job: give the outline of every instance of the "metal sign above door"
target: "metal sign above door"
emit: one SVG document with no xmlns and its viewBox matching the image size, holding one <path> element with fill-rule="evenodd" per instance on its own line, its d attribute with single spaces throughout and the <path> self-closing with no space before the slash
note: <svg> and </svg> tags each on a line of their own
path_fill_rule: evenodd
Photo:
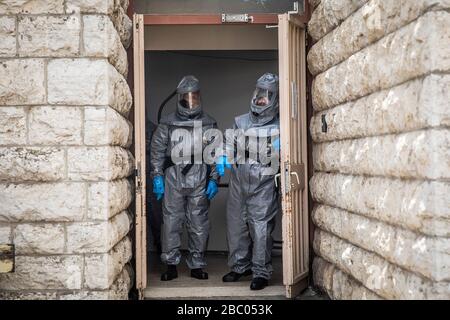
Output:
<svg viewBox="0 0 450 320">
<path fill-rule="evenodd" d="M 228 24 L 240 23 L 238 24 L 247 23 L 254 23 L 255 21 L 255 17 L 247 13 L 241 14 L 237 14 L 223 13 L 221 16 L 221 20 L 223 24 Z M 290 16 L 291 15 L 303 14 L 305 10 L 305 5 L 304 0 L 300 1 L 297 1 L 293 3 L 293 10 L 287 12 Z"/>
<path fill-rule="evenodd" d="M 248 14 L 222 14 L 222 23 L 249 23 L 253 22 L 253 16 L 249 16 Z"/>
</svg>

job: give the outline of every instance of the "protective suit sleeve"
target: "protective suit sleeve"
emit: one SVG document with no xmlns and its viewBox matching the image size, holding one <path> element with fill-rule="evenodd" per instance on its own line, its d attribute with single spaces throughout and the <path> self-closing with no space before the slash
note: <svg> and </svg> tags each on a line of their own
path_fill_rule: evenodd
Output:
<svg viewBox="0 0 450 320">
<path fill-rule="evenodd" d="M 166 159 L 166 153 L 169 143 L 169 129 L 167 125 L 163 124 L 159 124 L 155 132 L 154 132 L 151 144 L 151 171 L 153 177 L 160 176 L 164 176 L 164 167 Z"/>
</svg>

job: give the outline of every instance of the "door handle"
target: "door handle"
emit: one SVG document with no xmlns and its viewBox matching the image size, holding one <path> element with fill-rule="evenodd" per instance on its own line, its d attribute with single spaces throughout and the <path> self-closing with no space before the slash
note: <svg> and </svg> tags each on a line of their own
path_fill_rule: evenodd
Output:
<svg viewBox="0 0 450 320">
<path fill-rule="evenodd" d="M 275 185 L 278 189 L 278 178 L 282 177 L 281 176 L 281 173 L 277 174 L 274 176 L 275 183 Z"/>
<path fill-rule="evenodd" d="M 300 180 L 299 176 L 297 172 L 291 172 L 290 174 L 295 176 L 298 184 L 300 185 Z"/>
<path fill-rule="evenodd" d="M 289 179 L 290 190 L 293 191 L 299 190 L 303 190 L 305 187 L 306 182 L 305 181 L 305 171 L 304 164 L 300 163 L 301 164 L 290 164 L 289 169 L 289 177 L 295 176 L 295 180 Z"/>
</svg>

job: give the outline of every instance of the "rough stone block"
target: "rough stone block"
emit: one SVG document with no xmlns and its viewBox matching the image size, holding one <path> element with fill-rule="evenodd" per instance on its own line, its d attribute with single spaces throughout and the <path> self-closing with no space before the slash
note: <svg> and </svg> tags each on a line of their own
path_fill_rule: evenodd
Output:
<svg viewBox="0 0 450 320">
<path fill-rule="evenodd" d="M 313 220 L 319 228 L 328 232 L 361 248 L 376 253 L 390 262 L 412 272 L 418 273 L 425 277 L 434 281 L 450 281 L 450 240 L 447 238 L 438 238 L 421 235 L 389 224 L 364 217 L 342 210 L 326 206 L 320 205 L 313 210 Z"/>
<path fill-rule="evenodd" d="M 12 242 L 12 238 L 11 227 L 8 225 L 0 224 L 0 243 L 5 244 L 13 243 Z"/>
<path fill-rule="evenodd" d="M 367 288 L 383 298 L 388 299 L 422 300 L 423 299 L 450 299 L 450 287 L 447 282 L 433 282 L 401 268 L 388 262 L 376 254 L 366 251 L 353 245 L 326 232 L 317 229 L 315 233 L 314 242 L 314 249 L 317 254 L 360 282 Z"/>
<path fill-rule="evenodd" d="M 127 148 L 131 145 L 133 132 L 131 123 L 113 109 L 109 107 L 88 107 L 83 111 L 85 112 L 84 119 L 84 141 L 86 145 L 94 146 L 99 145 L 106 145 L 121 146 Z"/>
<path fill-rule="evenodd" d="M 120 74 L 126 77 L 128 72 L 128 67 L 127 54 L 123 46 L 119 35 L 109 17 L 104 15 L 88 15 L 83 17 L 83 33 L 84 55 L 91 57 L 103 57 L 108 58 L 109 62 L 114 66 Z"/>
<path fill-rule="evenodd" d="M 108 221 L 98 222 L 86 222 L 67 225 L 67 249 L 68 253 L 107 253 L 122 239 L 126 236 L 130 229 L 131 223 L 132 221 L 127 212 L 125 210 Z"/>
<path fill-rule="evenodd" d="M 70 289 L 81 289 L 83 256 L 48 256 L 44 257 L 34 256 L 16 256 L 16 266 L 15 273 L 4 274 L 0 274 L 0 290 L 33 290 Z"/>
<path fill-rule="evenodd" d="M 86 255 L 85 260 L 85 270 L 84 268 L 85 280 L 84 287 L 93 290 L 102 290 L 109 289 L 120 273 L 125 265 L 131 259 L 132 251 L 131 240 L 126 236 L 122 241 L 117 244 L 111 251 L 105 254 L 95 255 Z"/>
<path fill-rule="evenodd" d="M 323 290 L 329 295 L 331 299 L 340 300 L 380 300 L 381 298 L 358 282 L 323 259 L 319 257 L 314 259 L 313 266 L 313 270 L 314 284 Z"/>
<path fill-rule="evenodd" d="M 443 11 L 429 12 L 414 22 L 389 35 L 372 45 L 358 52 L 342 63 L 317 76 L 313 82 L 312 96 L 313 106 L 316 111 L 321 111 L 346 102 L 352 101 L 375 92 L 395 86 L 410 80 L 433 72 L 438 73 L 450 70 L 450 48 L 447 44 L 450 36 L 450 13 Z"/>
<path fill-rule="evenodd" d="M 0 107 L 0 145 L 19 145 L 26 144 L 26 131 L 27 131 L 26 127 L 27 117 L 25 108 L 21 107 Z"/>
<path fill-rule="evenodd" d="M 132 282 L 133 274 L 132 270 L 127 265 L 122 271 L 110 289 L 102 291 L 84 290 L 66 294 L 60 294 L 58 299 L 65 300 L 128 300 L 128 294 L 132 286 Z"/>
<path fill-rule="evenodd" d="M 130 46 L 132 38 L 132 23 L 131 19 L 127 16 L 126 12 L 120 7 L 118 10 L 113 13 L 111 17 L 114 24 L 119 34 L 121 41 L 125 48 L 127 48 Z"/>
<path fill-rule="evenodd" d="M 104 180 L 109 181 L 128 177 L 132 172 L 134 168 L 134 158 L 128 150 L 118 147 L 96 147 L 90 148 L 82 147 L 80 148 L 72 148 L 68 150 L 68 177 L 72 180 L 82 180 L 91 181 Z"/>
<path fill-rule="evenodd" d="M 88 191 L 88 210 L 87 217 L 91 220 L 107 220 L 119 213 L 128 208 L 131 203 L 133 196 L 131 183 L 126 179 L 122 179 L 109 182 L 90 183 Z"/>
<path fill-rule="evenodd" d="M 346 140 L 320 144 L 316 145 L 313 151 L 313 163 L 316 170 L 324 172 L 338 172 L 346 174 L 377 176 L 386 176 L 402 178 L 445 179 L 450 179 L 450 137 L 449 130 L 443 129 L 433 129 L 396 135 L 392 135 L 351 140 Z"/>
<path fill-rule="evenodd" d="M 0 2 L 0 12 L 7 14 L 60 14 L 64 13 L 64 0 L 8 0 Z"/>
<path fill-rule="evenodd" d="M 131 107 L 132 99 L 130 90 L 124 78 L 117 71 L 114 67 L 105 60 L 77 59 L 57 59 L 49 62 L 48 67 L 48 85 L 49 103 L 53 104 L 72 105 L 100 105 L 102 106 L 109 105 L 122 114 L 126 115 Z"/>
<path fill-rule="evenodd" d="M 120 6 L 120 1 L 112 0 L 66 0 L 66 11 L 69 13 L 98 13 L 109 14 L 113 13 L 113 11 L 117 10 L 117 7 Z"/>
<path fill-rule="evenodd" d="M 16 55 L 16 22 L 15 17 L 7 16 L 2 16 L 0 19 L 0 57 L 11 57 Z M 0 6 L 1 8 L 1 3 Z"/>
<path fill-rule="evenodd" d="M 64 254 L 65 237 L 64 226 L 60 224 L 19 224 L 14 230 L 14 243 L 16 247 L 16 253 L 21 255 L 32 254 L 48 255 L 55 254 Z"/>
<path fill-rule="evenodd" d="M 308 24 L 308 31 L 312 38 L 317 41 L 335 28 L 344 20 L 368 1 L 369 0 L 322 0 L 315 10 L 313 12 L 310 20 Z"/>
<path fill-rule="evenodd" d="M 0 184 L 0 201 L 1 205 L 0 216 L 0 221 L 22 222 L 27 221 L 39 222 L 78 221 L 82 220 L 86 209 L 86 185 L 82 183 L 48 183 L 26 184 L 15 184 L 7 183 L 5 184 Z"/>
<path fill-rule="evenodd" d="M 446 0 L 418 0 L 414 1 L 406 0 L 370 0 L 362 7 L 347 19 L 338 27 L 312 47 L 308 55 L 309 69 L 313 75 L 318 74 L 345 60 L 353 54 L 368 46 L 388 34 L 402 27 L 416 19 L 429 10 L 437 10 L 448 9 L 450 6 L 450 1 Z"/>
<path fill-rule="evenodd" d="M 0 300 L 56 300 L 57 298 L 57 293 L 55 292 L 39 292 L 17 291 L 7 291 L 4 290 L 0 291 Z"/>
<path fill-rule="evenodd" d="M 30 109 L 29 119 L 29 140 L 31 144 L 44 145 L 78 145 L 82 144 L 81 130 L 82 128 L 82 111 L 80 108 L 68 107 L 52 107 L 34 107 Z"/>
<path fill-rule="evenodd" d="M 78 55 L 80 50 L 79 46 L 81 25 L 80 20 L 80 16 L 74 15 L 69 16 L 22 16 L 18 17 L 18 30 L 19 56 L 45 56 L 64 57 Z"/>
<path fill-rule="evenodd" d="M 129 0 L 120 0 L 120 4 L 124 11 L 127 12 L 127 10 L 129 6 Z"/>
<path fill-rule="evenodd" d="M 356 176 L 350 176 L 338 174 L 332 174 L 316 173 L 310 182 L 312 198 L 317 202 L 352 212 L 417 232 L 433 236 L 450 237 L 450 208 L 448 204 L 448 194 L 450 194 L 450 183 L 442 182 L 434 182 L 415 180 L 406 180 Z"/>
<path fill-rule="evenodd" d="M 62 179 L 66 176 L 65 161 L 65 154 L 64 150 L 60 148 L 42 147 L 14 147 L 8 148 L 4 147 L 0 147 L 0 181 L 16 182 L 31 181 L 57 181 Z"/>
<path fill-rule="evenodd" d="M 450 126 L 450 109 L 447 104 L 450 99 L 450 75 L 431 75 L 424 78 L 411 81 L 394 88 L 375 93 L 367 97 L 316 114 L 311 120 L 311 134 L 315 142 L 320 142 L 398 133 L 423 129 L 433 127 Z M 322 132 L 322 119 L 324 115 L 328 128 L 326 133 Z"/>
<path fill-rule="evenodd" d="M 42 104 L 46 102 L 45 79 L 45 64 L 43 59 L 13 59 L 9 60 L 0 60 L 0 105 L 17 105 L 38 104 Z"/>
</svg>

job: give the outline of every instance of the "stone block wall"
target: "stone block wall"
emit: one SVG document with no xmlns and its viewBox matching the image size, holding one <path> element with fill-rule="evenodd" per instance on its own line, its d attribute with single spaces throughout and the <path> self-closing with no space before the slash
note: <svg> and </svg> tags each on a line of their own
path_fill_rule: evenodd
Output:
<svg viewBox="0 0 450 320">
<path fill-rule="evenodd" d="M 450 33 L 450 0 L 317 0 L 311 2 L 314 9 L 308 28 L 314 43 L 308 55 L 309 68 L 314 77 L 312 92 L 314 113 L 310 130 L 314 142 L 313 151 L 314 176 L 310 182 L 312 195 L 315 202 L 312 219 L 315 225 L 314 248 L 316 256 L 313 267 L 315 283 L 335 299 L 450 299 Z M 325 119 L 327 130 L 323 130 Z"/>
<path fill-rule="evenodd" d="M 133 273 L 128 264 L 131 257 L 131 241 L 128 235 L 132 222 L 128 209 L 132 199 L 132 183 L 128 179 L 134 168 L 134 161 L 129 149 L 132 137 L 132 124 L 127 120 L 132 102 L 131 92 L 126 82 L 128 67 L 126 50 L 131 40 L 131 19 L 126 15 L 128 0 L 6 0 L 0 2 L 0 243 L 14 243 L 16 248 L 16 273 L 0 274 L 0 299 L 126 299 L 133 280 Z"/>
</svg>

